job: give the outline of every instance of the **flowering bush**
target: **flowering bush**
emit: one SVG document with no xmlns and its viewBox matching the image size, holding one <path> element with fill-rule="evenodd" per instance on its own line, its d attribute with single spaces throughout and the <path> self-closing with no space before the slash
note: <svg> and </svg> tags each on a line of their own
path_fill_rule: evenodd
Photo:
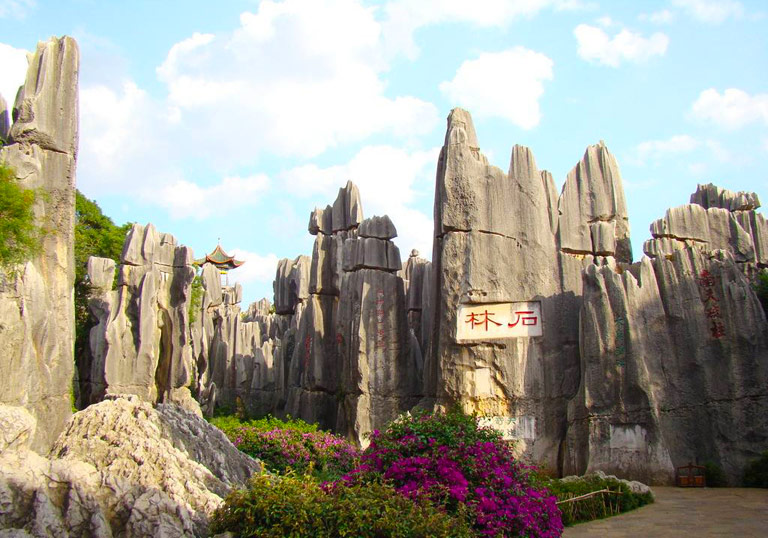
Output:
<svg viewBox="0 0 768 538">
<path fill-rule="evenodd" d="M 352 469 L 357 465 L 360 453 L 357 448 L 341 438 L 329 433 L 317 430 L 316 425 L 310 425 L 300 420 L 282 421 L 273 417 L 246 422 L 242 422 L 233 417 L 213 418 L 211 423 L 223 430 L 230 440 L 237 448 L 251 456 L 260 460 L 272 471 L 281 472 L 292 470 L 301 473 L 310 471 L 325 479 L 334 479 Z"/>
<path fill-rule="evenodd" d="M 248 537 L 252 536 L 282 538 L 287 536 L 320 538 L 345 536 L 356 537 L 461 538 L 474 536 L 464 519 L 448 514 L 427 502 L 407 499 L 385 484 L 374 482 L 365 485 L 331 489 L 322 487 L 310 477 L 298 477 L 291 474 L 279 477 L 272 477 L 263 474 L 252 477 L 249 489 L 232 492 L 212 517 L 210 534 L 233 532 L 237 536 Z"/>
<path fill-rule="evenodd" d="M 508 444 L 493 430 L 479 428 L 476 419 L 457 410 L 445 414 L 423 415 L 404 418 L 391 424 L 385 432 L 374 431 L 371 436 L 371 444 L 364 453 L 359 467 L 342 477 L 338 485 L 355 485 L 383 478 L 391 483 L 399 493 L 412 499 L 427 499 L 453 514 L 465 513 L 478 534 L 488 536 L 556 537 L 562 534 L 562 523 L 555 499 L 546 489 L 533 486 L 530 469 L 516 461 Z"/>
</svg>

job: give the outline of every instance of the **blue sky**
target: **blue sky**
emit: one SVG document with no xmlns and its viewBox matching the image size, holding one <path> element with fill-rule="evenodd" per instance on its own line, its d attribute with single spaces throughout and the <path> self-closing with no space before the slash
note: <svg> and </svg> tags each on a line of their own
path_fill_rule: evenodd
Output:
<svg viewBox="0 0 768 538">
<path fill-rule="evenodd" d="M 559 188 L 588 145 L 603 140 L 619 162 L 625 184 L 635 257 L 639 258 L 650 223 L 670 207 L 686 203 L 698 183 L 713 182 L 729 189 L 755 191 L 768 204 L 768 4 L 760 1 L 716 0 L 482 0 L 410 1 L 298 0 L 205 2 L 197 1 L 132 2 L 0 0 L 0 92 L 10 102 L 24 76 L 25 52 L 52 35 L 76 37 L 81 48 L 81 120 L 78 188 L 117 222 L 150 222 L 194 249 L 197 256 L 213 249 L 219 237 L 223 247 L 248 261 L 230 277 L 243 283 L 246 303 L 271 294 L 276 259 L 311 253 L 313 238 L 306 231 L 311 208 L 333 202 L 337 188 L 350 179 L 359 184 L 366 216 L 389 213 L 399 231 L 396 241 L 404 257 L 414 247 L 430 258 L 435 165 L 450 108 L 461 105 L 473 114 L 481 148 L 492 163 L 506 170 L 513 144 L 531 146 L 540 168 L 552 171 Z"/>
</svg>

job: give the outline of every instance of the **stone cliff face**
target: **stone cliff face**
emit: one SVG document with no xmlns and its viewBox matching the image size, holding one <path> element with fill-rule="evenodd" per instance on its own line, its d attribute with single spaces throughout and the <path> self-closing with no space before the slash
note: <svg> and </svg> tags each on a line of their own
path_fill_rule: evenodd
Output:
<svg viewBox="0 0 768 538">
<path fill-rule="evenodd" d="M 650 225 L 654 238 L 645 243 L 645 252 L 654 258 L 629 266 L 590 268 L 584 274 L 584 302 L 581 313 L 582 375 L 579 395 L 570 403 L 566 472 L 582 472 L 599 469 L 657 482 L 669 481 L 674 467 L 693 461 L 718 463 L 736 484 L 747 460 L 759 454 L 768 439 L 768 324 L 748 277 L 765 264 L 758 254 L 766 220 L 754 210 L 760 205 L 754 193 L 732 193 L 707 184 L 691 196 L 691 204 L 668 210 L 666 216 Z"/>
<path fill-rule="evenodd" d="M 76 155 L 78 146 L 78 85 L 79 51 L 74 39 L 64 37 L 39 44 L 31 58 L 25 82 L 17 96 L 13 114 L 15 120 L 10 127 L 4 102 L 0 104 L 0 136 L 8 142 L 0 151 L 0 158 L 15 169 L 23 187 L 43 191 L 45 195 L 39 196 L 34 210 L 38 223 L 48 231 L 43 240 L 42 252 L 14 273 L 6 272 L 0 278 L 0 403 L 26 407 L 44 427 L 36 429 L 31 447 L 43 450 L 51 445 L 71 414 L 71 392 L 73 372 L 74 313 L 73 298 L 74 266 L 73 244 Z"/>
<path fill-rule="evenodd" d="M 432 301 L 436 305 L 432 331 L 432 352 L 426 360 L 426 393 L 440 406 L 460 401 L 466 409 L 490 416 L 494 422 L 506 424 L 510 435 L 518 439 L 522 451 L 553 470 L 557 468 L 557 453 L 566 427 L 565 407 L 577 389 L 579 363 L 578 346 L 578 316 L 581 292 L 581 271 L 598 257 L 617 254 L 629 257 L 628 223 L 618 167 L 604 145 L 590 146 L 582 160 L 569 175 L 558 202 L 551 173 L 538 170 L 532 151 L 519 145 L 513 148 L 508 173 L 490 165 L 479 149 L 471 118 L 465 110 L 454 109 L 448 119 L 448 129 L 438 165 L 435 206 Z M 497 327 L 512 331 L 523 324 L 541 331 L 539 336 L 508 338 L 488 330 Z M 503 320 L 498 308 L 510 311 Z"/>
<path fill-rule="evenodd" d="M 92 257 L 88 264 L 88 274 L 93 289 L 89 307 L 97 322 L 90 332 L 90 357 L 79 360 L 81 405 L 85 406 L 102 400 L 105 394 L 134 394 L 149 402 L 178 401 L 195 406 L 186 387 L 192 386 L 196 373 L 189 333 L 189 304 L 191 284 L 194 277 L 193 254 L 189 248 L 177 244 L 174 236 L 157 232 L 153 225 L 142 226 L 135 223 L 127 237 L 118 269 L 117 288 L 112 290 L 115 268 L 113 260 Z"/>
<path fill-rule="evenodd" d="M 424 375 L 427 407 L 460 403 L 515 440 L 522 455 L 555 472 L 580 474 L 597 469 L 656 482 L 670 482 L 675 467 L 693 461 L 715 461 L 736 481 L 747 458 L 756 456 L 768 440 L 768 355 L 765 317 L 749 280 L 765 265 L 766 220 L 754 210 L 760 205 L 755 194 L 727 192 L 712 185 L 700 186 L 688 205 L 673 209 L 651 226 L 652 237 L 643 248 L 650 257 L 632 265 L 629 226 L 621 179 L 616 162 L 603 143 L 589 147 L 567 178 L 558 200 L 550 173 L 538 170 L 530 149 L 514 146 L 508 173 L 489 165 L 479 148 L 471 118 L 465 110 L 452 110 L 437 173 L 431 302 L 435 305 Z"/>
</svg>

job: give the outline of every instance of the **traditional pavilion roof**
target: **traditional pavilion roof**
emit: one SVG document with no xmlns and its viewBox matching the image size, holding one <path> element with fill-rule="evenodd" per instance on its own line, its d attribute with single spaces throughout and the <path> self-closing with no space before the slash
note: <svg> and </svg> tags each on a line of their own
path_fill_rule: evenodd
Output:
<svg viewBox="0 0 768 538">
<path fill-rule="evenodd" d="M 202 265 L 205 263 L 211 263 L 217 266 L 219 269 L 228 270 L 236 268 L 242 265 L 244 261 L 237 260 L 232 256 L 229 255 L 224 252 L 220 245 L 217 245 L 215 249 L 209 254 L 208 254 L 203 258 L 194 260 L 196 265 Z"/>
</svg>

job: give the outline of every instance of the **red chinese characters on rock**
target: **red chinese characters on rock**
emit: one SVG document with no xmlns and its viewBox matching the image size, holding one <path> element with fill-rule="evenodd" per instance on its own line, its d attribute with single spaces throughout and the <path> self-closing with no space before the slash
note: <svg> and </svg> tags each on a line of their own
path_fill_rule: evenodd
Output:
<svg viewBox="0 0 768 538">
<path fill-rule="evenodd" d="M 481 327 L 483 331 L 488 331 L 489 327 L 489 323 L 495 326 L 501 326 L 504 324 L 493 319 L 495 314 L 486 310 L 482 312 L 471 312 L 466 315 L 465 323 L 470 325 L 473 330 L 477 327 Z M 524 310 L 514 311 L 514 321 L 506 323 L 508 327 L 516 327 L 519 323 L 523 326 L 536 326 L 538 323 L 538 317 L 534 311 Z"/>
<path fill-rule="evenodd" d="M 538 317 L 534 315 L 534 311 L 516 311 L 515 313 L 516 319 L 515 317 L 514 323 L 508 323 L 508 327 L 514 327 L 518 325 L 522 320 L 522 326 L 536 326 L 538 322 Z"/>
<path fill-rule="evenodd" d="M 486 332 L 488 329 L 488 324 L 491 323 L 497 326 L 501 326 L 502 324 L 491 319 L 494 315 L 493 313 L 489 313 L 487 309 L 481 313 L 470 312 L 467 316 L 465 323 L 470 323 L 473 330 L 477 326 L 483 326 Z"/>
<path fill-rule="evenodd" d="M 718 339 L 725 336 L 725 332 L 718 300 L 714 293 L 715 281 L 714 277 L 707 270 L 703 270 L 699 275 L 698 282 L 702 297 L 702 303 L 704 304 L 706 317 L 710 320 L 710 330 L 712 337 Z"/>
</svg>

